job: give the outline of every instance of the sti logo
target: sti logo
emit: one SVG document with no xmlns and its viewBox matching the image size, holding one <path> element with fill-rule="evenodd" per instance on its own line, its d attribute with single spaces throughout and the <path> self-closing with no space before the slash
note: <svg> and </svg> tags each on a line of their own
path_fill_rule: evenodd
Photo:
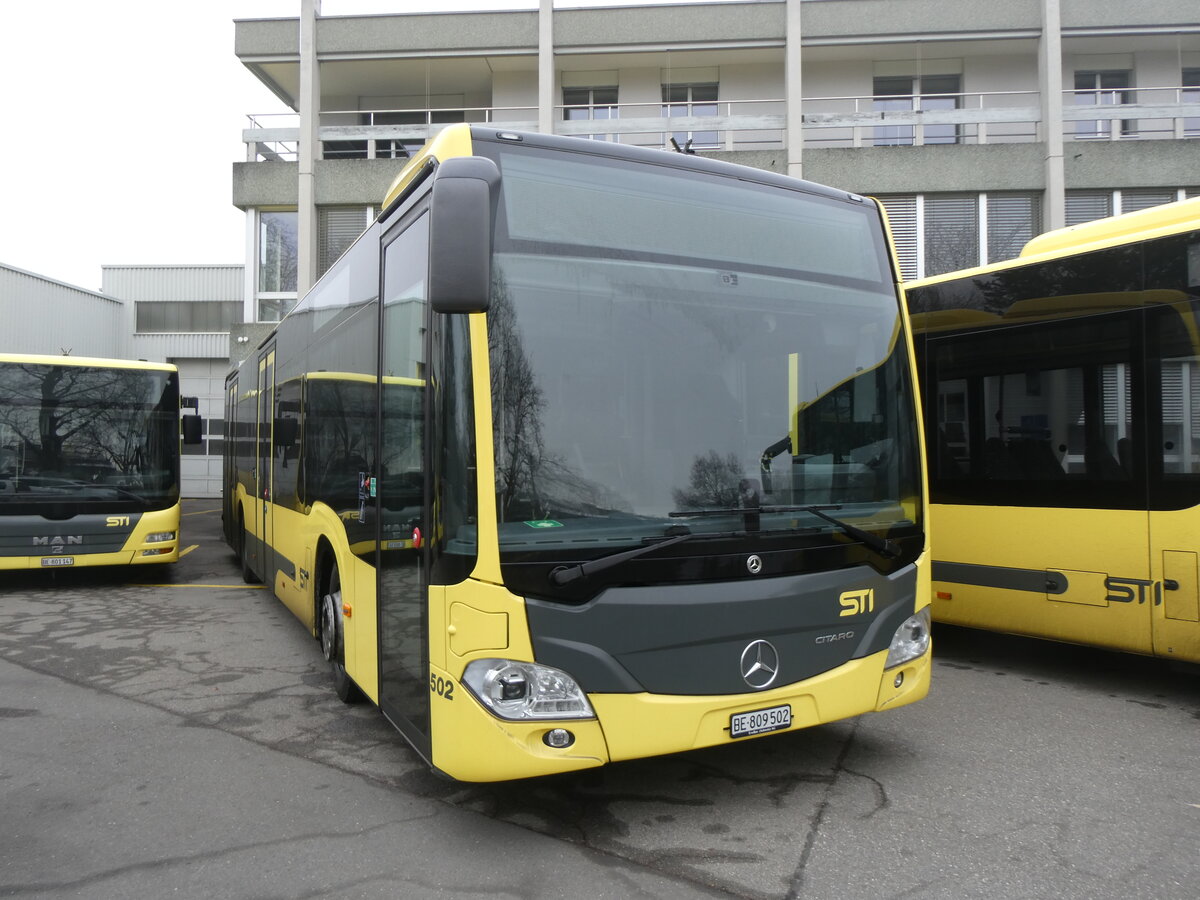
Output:
<svg viewBox="0 0 1200 900">
<path fill-rule="evenodd" d="M 844 617 L 873 612 L 874 608 L 874 598 L 873 589 L 867 589 L 842 593 L 839 598 L 839 603 L 841 607 L 840 617 Z"/>
</svg>

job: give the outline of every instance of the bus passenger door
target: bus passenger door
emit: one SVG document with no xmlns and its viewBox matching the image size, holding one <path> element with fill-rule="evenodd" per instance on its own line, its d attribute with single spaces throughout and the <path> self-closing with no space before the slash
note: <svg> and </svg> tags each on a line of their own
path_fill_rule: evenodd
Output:
<svg viewBox="0 0 1200 900">
<path fill-rule="evenodd" d="M 256 531 L 261 539 L 261 549 L 257 569 L 268 588 L 273 588 L 275 571 L 272 535 L 272 516 L 271 512 L 273 457 L 272 451 L 274 407 L 273 398 L 275 351 L 273 345 L 259 362 L 258 405 L 259 418 L 258 427 L 258 443 L 256 471 L 256 484 L 257 492 L 255 505 Z"/>
<path fill-rule="evenodd" d="M 1154 655 L 1200 663 L 1200 539 L 1200 356 L 1195 329 L 1197 301 L 1182 301 L 1153 311 L 1148 366 L 1152 385 L 1150 407 L 1158 428 L 1152 430 L 1150 541 L 1155 593 L 1152 610 Z"/>
<path fill-rule="evenodd" d="M 428 260 L 428 214 L 420 205 L 384 236 L 380 381 L 381 412 L 376 494 L 378 531 L 379 691 L 381 709 L 421 754 L 431 759 L 429 675 L 429 544 L 436 539 L 430 521 L 427 426 L 429 312 L 426 291 Z"/>
</svg>

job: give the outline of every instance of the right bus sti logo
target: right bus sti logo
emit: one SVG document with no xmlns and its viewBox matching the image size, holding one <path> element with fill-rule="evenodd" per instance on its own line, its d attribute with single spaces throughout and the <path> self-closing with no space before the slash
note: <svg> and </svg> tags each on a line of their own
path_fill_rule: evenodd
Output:
<svg viewBox="0 0 1200 900">
<path fill-rule="evenodd" d="M 841 609 L 838 616 L 843 617 L 856 615 L 874 611 L 874 596 L 873 589 L 867 588 L 842 593 L 839 598 Z"/>
</svg>

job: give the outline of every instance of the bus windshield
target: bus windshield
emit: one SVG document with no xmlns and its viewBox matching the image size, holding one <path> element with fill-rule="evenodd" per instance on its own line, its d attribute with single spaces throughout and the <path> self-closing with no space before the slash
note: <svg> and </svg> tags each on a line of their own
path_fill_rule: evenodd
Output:
<svg viewBox="0 0 1200 900">
<path fill-rule="evenodd" d="M 178 499 L 179 438 L 178 431 L 178 382 L 173 372 L 132 368 L 5 362 L 0 363 L 0 514 L 45 514 L 64 516 L 93 509 L 141 511 L 171 507 Z"/>
<path fill-rule="evenodd" d="M 878 215 L 869 203 L 691 171 L 564 153 L 507 153 L 497 144 L 502 183 L 489 324 L 501 558 L 614 551 L 680 533 L 734 540 L 741 551 L 786 534 L 796 547 L 845 539 L 836 519 L 879 534 L 913 533 L 919 521 L 919 459 L 901 314 Z M 715 552 L 692 539 L 675 552 Z"/>
</svg>

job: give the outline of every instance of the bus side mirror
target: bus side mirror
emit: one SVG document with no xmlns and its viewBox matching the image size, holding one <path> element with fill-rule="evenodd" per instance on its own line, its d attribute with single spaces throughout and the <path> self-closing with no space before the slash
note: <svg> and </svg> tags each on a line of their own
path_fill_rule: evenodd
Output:
<svg viewBox="0 0 1200 900">
<path fill-rule="evenodd" d="M 184 445 L 198 445 L 202 443 L 202 436 L 203 420 L 201 416 L 196 414 L 188 414 L 181 416 L 183 439 Z"/>
<path fill-rule="evenodd" d="M 444 160 L 435 173 L 432 191 L 429 256 L 429 301 L 434 312 L 451 314 L 487 312 L 490 297 L 493 224 L 498 197 L 500 179 L 497 164 L 483 157 L 461 157 Z"/>
</svg>

